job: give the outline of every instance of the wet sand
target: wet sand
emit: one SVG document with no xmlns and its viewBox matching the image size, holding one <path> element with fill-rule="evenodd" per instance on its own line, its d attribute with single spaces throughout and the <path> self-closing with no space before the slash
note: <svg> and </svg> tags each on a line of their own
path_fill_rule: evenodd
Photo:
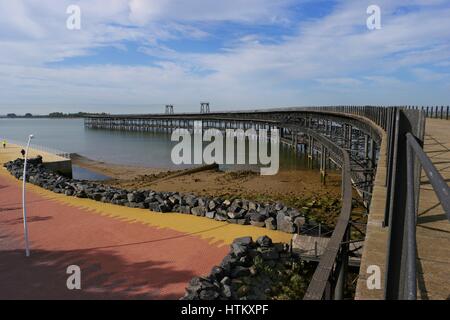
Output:
<svg viewBox="0 0 450 320">
<path fill-rule="evenodd" d="M 262 176 L 256 173 L 247 171 L 232 171 L 224 172 L 217 170 L 210 170 L 187 174 L 182 174 L 188 170 L 175 171 L 153 168 L 146 168 L 111 164 L 95 161 L 78 156 L 72 159 L 73 163 L 79 166 L 110 177 L 113 179 L 101 183 L 104 183 L 127 189 L 151 189 L 157 191 L 175 191 L 185 193 L 192 193 L 203 196 L 241 197 L 251 200 L 268 200 L 292 202 L 291 199 L 315 197 L 340 197 L 340 172 L 330 172 L 325 186 L 320 183 L 320 174 L 318 170 L 282 170 L 275 176 Z"/>
</svg>

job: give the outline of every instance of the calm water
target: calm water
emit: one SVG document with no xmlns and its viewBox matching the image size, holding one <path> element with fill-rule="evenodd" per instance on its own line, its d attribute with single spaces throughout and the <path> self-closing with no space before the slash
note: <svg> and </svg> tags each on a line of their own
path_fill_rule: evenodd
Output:
<svg viewBox="0 0 450 320">
<path fill-rule="evenodd" d="M 70 153 L 76 153 L 88 158 L 95 160 L 118 164 L 160 168 L 180 168 L 172 163 L 170 155 L 175 142 L 170 141 L 170 135 L 161 133 L 127 132 L 89 129 L 85 128 L 82 119 L 0 119 L 0 139 L 11 139 L 25 142 L 29 134 L 35 134 L 34 144 L 56 149 Z M 295 157 L 290 149 L 281 146 L 280 161 L 280 168 L 285 169 L 300 169 L 305 168 L 304 158 Z"/>
</svg>

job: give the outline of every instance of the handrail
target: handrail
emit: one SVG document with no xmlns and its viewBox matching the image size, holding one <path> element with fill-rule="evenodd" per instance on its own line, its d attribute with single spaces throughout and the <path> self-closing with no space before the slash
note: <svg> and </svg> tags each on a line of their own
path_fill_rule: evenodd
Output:
<svg viewBox="0 0 450 320">
<path fill-rule="evenodd" d="M 417 300 L 417 283 L 416 252 L 417 248 L 416 239 L 416 223 L 417 219 L 416 214 L 417 210 L 414 186 L 416 181 L 420 177 L 415 177 L 414 166 L 416 157 L 418 158 L 421 166 L 425 172 L 450 222 L 450 189 L 442 176 L 437 170 L 414 137 L 411 133 L 406 133 L 407 145 L 407 199 L 406 226 L 407 230 L 406 263 L 406 277 L 404 294 L 404 298 L 408 300 Z"/>
<path fill-rule="evenodd" d="M 351 217 L 352 201 L 352 187 L 350 175 L 350 158 L 347 151 L 341 149 L 343 162 L 342 165 L 342 196 L 343 202 L 340 215 L 336 226 L 329 243 L 314 273 L 303 300 L 320 300 L 322 299 L 328 283 L 332 275 L 336 259 L 341 249 L 341 244 L 346 241 L 346 237 L 348 236 L 348 225 Z M 345 266 L 341 265 L 341 269 Z"/>
<path fill-rule="evenodd" d="M 447 215 L 448 220 L 450 221 L 450 189 L 448 185 L 442 176 L 425 153 L 415 138 L 411 133 L 407 133 L 406 137 L 407 137 L 408 144 L 412 149 L 419 160 L 422 167 L 429 179 L 431 184 L 439 199 L 441 204 L 445 211 Z"/>
</svg>

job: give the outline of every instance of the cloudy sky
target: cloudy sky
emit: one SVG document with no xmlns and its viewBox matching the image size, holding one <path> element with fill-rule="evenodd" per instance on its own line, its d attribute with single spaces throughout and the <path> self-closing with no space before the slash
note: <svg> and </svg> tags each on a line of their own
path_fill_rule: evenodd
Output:
<svg viewBox="0 0 450 320">
<path fill-rule="evenodd" d="M 167 0 L 0 0 L 0 113 L 15 112 L 47 113 L 53 111 L 128 112 L 162 112 L 164 104 L 174 104 L 177 111 L 197 111 L 200 101 L 210 101 L 213 110 L 235 110 L 261 107 L 358 104 L 371 105 L 449 105 L 450 98 L 450 0 Z M 373 4 L 381 8 L 382 30 L 369 30 L 366 25 L 368 6 Z M 81 7 L 81 30 L 70 30 L 66 28 L 67 8 L 70 4 Z"/>
</svg>

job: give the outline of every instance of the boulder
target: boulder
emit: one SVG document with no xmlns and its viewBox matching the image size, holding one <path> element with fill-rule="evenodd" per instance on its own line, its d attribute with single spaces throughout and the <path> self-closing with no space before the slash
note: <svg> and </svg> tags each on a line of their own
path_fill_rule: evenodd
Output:
<svg viewBox="0 0 450 320">
<path fill-rule="evenodd" d="M 233 278 L 237 278 L 246 277 L 250 275 L 251 273 L 249 267 L 237 266 L 233 268 L 231 272 L 231 277 Z"/>
<path fill-rule="evenodd" d="M 250 224 L 257 227 L 265 227 L 265 223 L 264 221 L 258 222 L 260 221 L 250 221 Z"/>
<path fill-rule="evenodd" d="M 275 230 L 277 229 L 276 220 L 272 217 L 265 219 L 265 225 L 267 229 L 271 230 Z"/>
<path fill-rule="evenodd" d="M 206 210 L 206 208 L 201 206 L 196 206 L 198 207 L 194 207 L 191 209 L 191 213 L 196 216 L 205 216 Z"/>
<path fill-rule="evenodd" d="M 218 266 L 214 266 L 211 271 L 210 274 L 210 276 L 219 281 L 221 281 L 225 274 L 224 270 L 223 268 Z"/>
<path fill-rule="evenodd" d="M 218 298 L 219 297 L 219 293 L 217 291 L 209 289 L 205 290 L 202 290 L 199 295 L 200 300 L 214 300 Z"/>
<path fill-rule="evenodd" d="M 301 216 L 297 216 L 299 217 L 296 217 L 294 221 L 294 225 L 295 225 L 297 230 L 301 230 L 306 223 L 306 218 Z"/>
<path fill-rule="evenodd" d="M 285 215 L 283 212 L 279 212 L 277 216 L 277 230 L 279 230 L 288 233 L 295 233 L 296 230 L 294 225 L 290 217 Z"/>
<path fill-rule="evenodd" d="M 208 211 L 207 213 L 206 211 L 205 217 L 209 218 L 210 219 L 214 219 L 215 217 L 215 212 L 213 211 Z"/>
<path fill-rule="evenodd" d="M 268 247 L 272 246 L 272 239 L 267 236 L 260 236 L 256 241 L 257 245 L 259 245 L 261 247 Z"/>
</svg>

